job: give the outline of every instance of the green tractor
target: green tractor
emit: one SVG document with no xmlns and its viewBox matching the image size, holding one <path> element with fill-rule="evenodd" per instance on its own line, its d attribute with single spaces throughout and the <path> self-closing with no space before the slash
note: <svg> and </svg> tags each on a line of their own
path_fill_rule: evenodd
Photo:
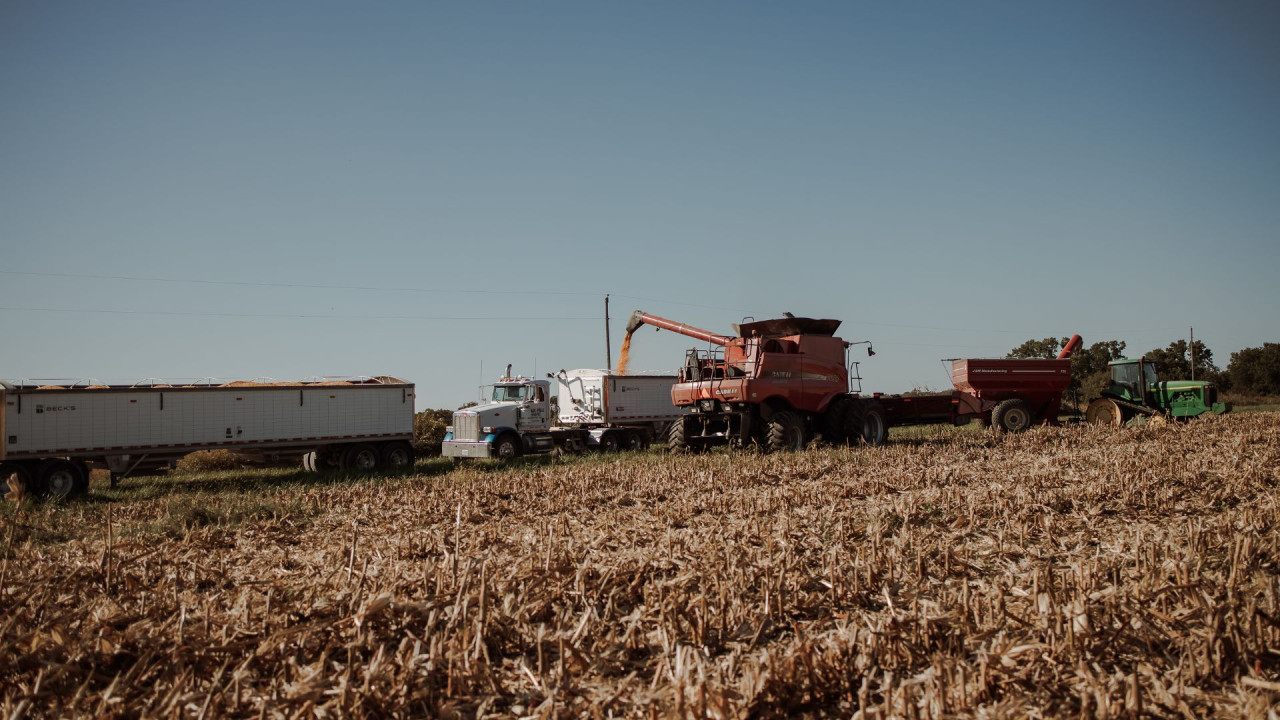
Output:
<svg viewBox="0 0 1280 720">
<path fill-rule="evenodd" d="M 1091 423 L 1120 426 L 1132 422 L 1141 422 L 1156 416 L 1178 419 L 1187 419 L 1207 413 L 1222 414 L 1231 411 L 1230 403 L 1219 402 L 1217 388 L 1212 382 L 1198 381 L 1159 381 L 1152 360 L 1123 358 L 1109 362 L 1110 383 L 1099 398 L 1092 400 L 1086 409 L 1086 420 Z"/>
</svg>

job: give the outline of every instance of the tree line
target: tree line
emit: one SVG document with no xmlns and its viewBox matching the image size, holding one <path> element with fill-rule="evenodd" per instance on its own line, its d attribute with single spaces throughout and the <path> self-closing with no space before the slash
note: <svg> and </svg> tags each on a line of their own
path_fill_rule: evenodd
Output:
<svg viewBox="0 0 1280 720">
<path fill-rule="evenodd" d="M 1162 348 L 1156 348 L 1145 353 L 1141 356 L 1153 361 L 1161 380 L 1192 380 L 1192 357 L 1194 357 L 1194 379 L 1214 382 L 1221 389 L 1249 395 L 1280 396 L 1280 343 L 1265 343 L 1260 347 L 1247 348 L 1232 353 L 1227 368 L 1221 369 L 1214 363 L 1212 351 L 1201 341 L 1195 341 L 1189 353 L 1187 339 L 1179 339 Z M 1084 398 L 1097 397 L 1108 384 L 1108 362 L 1125 357 L 1126 342 L 1116 340 L 1106 340 L 1075 351 L 1071 359 L 1072 381 L 1067 391 Z M 1050 337 L 1038 340 L 1030 339 L 1009 351 L 1008 358 L 1054 358 L 1071 339 Z"/>
</svg>

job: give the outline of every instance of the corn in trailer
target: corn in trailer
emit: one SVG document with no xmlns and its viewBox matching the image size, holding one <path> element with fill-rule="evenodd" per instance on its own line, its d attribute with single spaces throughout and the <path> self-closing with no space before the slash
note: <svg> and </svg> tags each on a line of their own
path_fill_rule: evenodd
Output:
<svg viewBox="0 0 1280 720">
<path fill-rule="evenodd" d="M 300 460 L 306 469 L 318 472 L 330 468 L 358 471 L 409 467 L 413 461 L 414 385 L 397 378 L 383 376 L 309 382 L 234 382 L 219 384 L 125 386 L 121 385 L 58 385 L 0 381 L 0 483 L 15 478 L 36 494 L 68 496 L 87 492 L 89 468 L 108 468 L 113 485 L 120 479 L 170 466 L 181 457 L 201 450 L 222 449 L 262 461 Z"/>
</svg>

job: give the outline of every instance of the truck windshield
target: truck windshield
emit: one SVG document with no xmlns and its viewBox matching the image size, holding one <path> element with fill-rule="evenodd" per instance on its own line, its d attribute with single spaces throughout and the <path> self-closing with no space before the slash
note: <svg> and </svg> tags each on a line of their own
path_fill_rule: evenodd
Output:
<svg viewBox="0 0 1280 720">
<path fill-rule="evenodd" d="M 528 397 L 528 386 L 522 385 L 495 385 L 493 389 L 491 400 L 495 402 L 524 402 Z"/>
</svg>

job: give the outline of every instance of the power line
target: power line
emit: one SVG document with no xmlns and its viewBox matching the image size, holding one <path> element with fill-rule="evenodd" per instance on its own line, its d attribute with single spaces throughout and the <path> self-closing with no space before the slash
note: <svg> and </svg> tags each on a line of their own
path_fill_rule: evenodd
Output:
<svg viewBox="0 0 1280 720">
<path fill-rule="evenodd" d="M 424 315 L 365 315 L 257 313 L 201 312 L 178 311 L 63 308 L 23 307 L 0 306 L 0 311 L 22 312 L 108 314 L 115 315 L 144 315 L 190 317 L 213 317 L 279 319 L 375 320 L 465 321 L 598 321 L 603 319 L 599 316 L 446 316 Z"/>
</svg>

